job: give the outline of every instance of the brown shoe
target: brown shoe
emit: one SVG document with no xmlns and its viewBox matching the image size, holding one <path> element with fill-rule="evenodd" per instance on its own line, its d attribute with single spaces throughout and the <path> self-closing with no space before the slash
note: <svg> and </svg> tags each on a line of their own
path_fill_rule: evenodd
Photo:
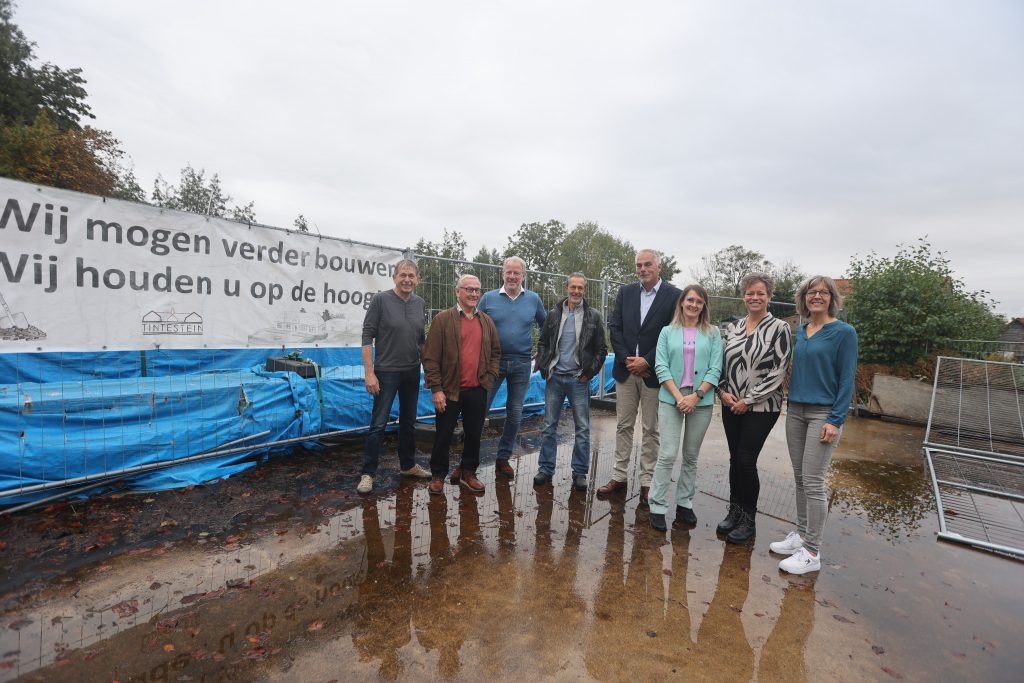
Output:
<svg viewBox="0 0 1024 683">
<path fill-rule="evenodd" d="M 495 468 L 497 473 L 509 479 L 514 479 L 515 475 L 515 471 L 511 466 L 508 459 L 498 459 L 495 463 Z"/>
<path fill-rule="evenodd" d="M 449 482 L 454 485 L 458 484 L 460 480 L 462 475 L 462 471 L 461 467 L 457 467 L 451 474 L 449 478 Z"/>
<path fill-rule="evenodd" d="M 428 485 L 428 490 L 431 495 L 444 495 L 444 479 L 440 477 L 433 477 Z"/>
<path fill-rule="evenodd" d="M 597 489 L 597 494 L 602 496 L 620 493 L 624 493 L 627 488 L 627 484 L 624 482 L 620 482 L 616 480 L 612 479 L 605 485 Z"/>
<path fill-rule="evenodd" d="M 649 486 L 641 486 L 640 499 L 640 504 L 644 505 L 648 505 Z"/>
<path fill-rule="evenodd" d="M 463 470 L 461 474 L 460 484 L 474 493 L 484 493 L 485 487 L 476 476 L 475 473 Z"/>
</svg>

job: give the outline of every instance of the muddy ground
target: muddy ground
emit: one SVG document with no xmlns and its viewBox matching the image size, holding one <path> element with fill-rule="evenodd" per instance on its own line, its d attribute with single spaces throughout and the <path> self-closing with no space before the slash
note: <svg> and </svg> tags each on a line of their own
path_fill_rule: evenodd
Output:
<svg viewBox="0 0 1024 683">
<path fill-rule="evenodd" d="M 430 499 L 423 482 L 399 481 L 392 458 L 385 457 L 374 494 L 359 496 L 360 442 L 275 458 L 228 480 L 181 490 L 111 495 L 0 517 L 0 681 L 205 681 L 498 680 L 549 678 L 560 680 L 1019 680 L 1024 667 L 1024 563 L 936 541 L 937 515 L 920 458 L 921 429 L 853 418 L 846 429 L 830 475 L 833 490 L 820 574 L 792 577 L 780 572 L 767 546 L 793 528 L 793 490 L 782 420 L 770 437 L 761 458 L 762 488 L 757 538 L 751 546 L 727 546 L 714 532 L 727 507 L 727 455 L 717 419 L 704 442 L 699 469 L 696 528 L 654 533 L 633 489 L 622 499 L 599 500 L 593 490 L 608 479 L 614 445 L 614 415 L 593 411 L 594 472 L 588 492 L 571 492 L 569 485 L 570 425 L 564 423 L 554 488 L 533 489 L 540 425 L 536 417 L 523 426 L 514 480 L 495 480 L 492 464 L 497 434 L 490 431 L 480 475 L 488 490 L 478 497 L 448 486 L 446 497 Z M 421 441 L 419 461 L 425 464 L 430 443 Z"/>
</svg>

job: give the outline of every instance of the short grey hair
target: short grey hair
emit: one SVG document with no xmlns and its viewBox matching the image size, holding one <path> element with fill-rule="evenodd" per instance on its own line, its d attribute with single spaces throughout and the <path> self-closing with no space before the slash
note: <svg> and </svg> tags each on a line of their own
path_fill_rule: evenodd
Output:
<svg viewBox="0 0 1024 683">
<path fill-rule="evenodd" d="M 572 273 L 567 276 L 566 281 L 567 286 L 572 279 L 577 278 L 583 278 L 586 286 L 587 277 L 582 273 L 577 271 Z"/>
<path fill-rule="evenodd" d="M 771 276 L 763 272 L 755 271 L 746 275 L 740 280 L 739 285 L 741 296 L 753 285 L 757 283 L 763 284 L 767 291 L 768 298 L 771 299 L 773 291 L 773 280 Z"/>
<path fill-rule="evenodd" d="M 417 275 L 419 274 L 417 261 L 410 259 L 401 259 L 397 264 L 394 271 L 396 274 L 404 268 L 410 267 L 416 271 Z"/>
<path fill-rule="evenodd" d="M 510 256 L 504 260 L 502 265 L 503 269 L 508 266 L 509 262 L 518 264 L 523 270 L 525 275 L 526 268 L 527 269 L 525 261 L 521 258 L 517 256 Z"/>
<path fill-rule="evenodd" d="M 655 265 L 661 266 L 661 256 L 659 252 L 653 249 L 639 249 L 636 253 L 637 258 L 641 254 L 648 253 L 652 254 Z"/>
<path fill-rule="evenodd" d="M 810 313 L 806 303 L 806 296 L 808 291 L 813 287 L 817 285 L 823 285 L 829 290 L 830 296 L 828 311 L 829 317 L 836 317 L 839 311 L 842 307 L 842 297 L 834 280 L 830 277 L 822 275 L 816 275 L 807 279 L 800 285 L 795 294 L 795 304 L 799 315 L 804 318 L 810 317 Z"/>
<path fill-rule="evenodd" d="M 456 287 L 462 287 L 464 282 L 469 278 L 476 279 L 480 281 L 478 276 L 472 273 L 465 273 L 459 277 L 456 283 Z"/>
</svg>

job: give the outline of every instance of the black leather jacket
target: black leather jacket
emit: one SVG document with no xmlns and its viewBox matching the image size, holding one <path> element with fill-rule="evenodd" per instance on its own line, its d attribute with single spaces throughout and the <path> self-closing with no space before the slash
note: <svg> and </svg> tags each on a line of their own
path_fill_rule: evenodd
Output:
<svg viewBox="0 0 1024 683">
<path fill-rule="evenodd" d="M 584 300 L 580 307 L 583 313 L 582 325 L 577 343 L 577 353 L 582 373 L 588 380 L 599 373 L 607 355 L 607 349 L 605 327 L 599 313 L 590 306 Z M 548 370 L 558 353 L 558 335 L 561 327 L 562 313 L 567 301 L 567 297 L 549 311 L 540 333 L 537 352 L 537 366 L 543 378 L 548 379 Z"/>
</svg>

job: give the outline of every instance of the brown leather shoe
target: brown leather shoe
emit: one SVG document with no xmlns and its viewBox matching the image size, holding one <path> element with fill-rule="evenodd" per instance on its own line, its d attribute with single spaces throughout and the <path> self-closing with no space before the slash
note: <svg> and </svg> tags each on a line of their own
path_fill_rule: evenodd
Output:
<svg viewBox="0 0 1024 683">
<path fill-rule="evenodd" d="M 475 473 L 463 470 L 461 474 L 460 484 L 474 493 L 484 493 L 485 487 L 476 476 Z"/>
<path fill-rule="evenodd" d="M 616 480 L 612 479 L 605 485 L 597 489 L 597 495 L 608 495 L 622 493 L 626 491 L 628 485 L 624 482 L 620 482 Z"/>
<path fill-rule="evenodd" d="M 428 484 L 428 490 L 431 495 L 444 495 L 444 479 L 440 477 L 433 477 Z"/>
<path fill-rule="evenodd" d="M 454 485 L 458 484 L 460 480 L 462 475 L 462 471 L 461 467 L 457 467 L 451 474 L 449 478 L 449 482 Z"/>
<path fill-rule="evenodd" d="M 495 463 L 495 468 L 497 473 L 509 479 L 514 479 L 515 475 L 515 471 L 511 466 L 508 459 L 498 459 Z"/>
<path fill-rule="evenodd" d="M 641 486 L 640 499 L 640 503 L 643 505 L 648 505 L 648 498 L 650 486 Z"/>
</svg>

